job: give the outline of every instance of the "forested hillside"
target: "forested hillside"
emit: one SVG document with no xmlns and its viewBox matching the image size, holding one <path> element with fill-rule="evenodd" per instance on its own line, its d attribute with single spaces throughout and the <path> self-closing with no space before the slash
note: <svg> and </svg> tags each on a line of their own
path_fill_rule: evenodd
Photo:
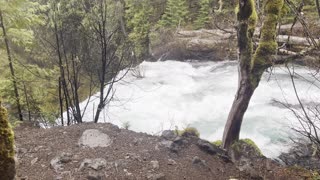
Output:
<svg viewBox="0 0 320 180">
<path fill-rule="evenodd" d="M 161 49 L 171 42 L 175 32 L 182 30 L 215 29 L 230 29 L 235 24 L 234 11 L 234 2 L 225 1 L 205 0 L 198 1 L 192 0 L 167 1 L 163 0 L 145 1 L 128 0 L 116 1 L 109 0 L 103 1 L 37 1 L 28 0 L 6 1 L 1 2 L 1 22 L 3 29 L 1 33 L 0 60 L 2 64 L 0 77 L 1 83 L 0 93 L 5 105 L 9 109 L 11 121 L 15 119 L 48 122 L 52 122 L 60 116 L 63 111 L 69 110 L 67 124 L 82 122 L 80 110 L 78 106 L 80 102 L 94 93 L 101 90 L 114 75 L 125 67 L 133 67 L 144 60 L 153 58 L 152 54 L 158 52 L 165 53 Z M 304 15 L 313 34 L 318 33 L 316 23 L 318 14 L 315 1 L 308 0 L 302 5 L 300 1 L 293 2 L 296 7 L 302 6 Z M 294 22 L 295 12 L 286 6 L 285 15 L 282 21 L 286 24 Z M 98 106 L 103 108 L 111 98 L 110 94 L 101 94 L 101 101 Z M 257 0 L 258 12 L 262 12 L 261 7 L 263 3 Z M 177 53 L 179 48 L 175 47 Z"/>
<path fill-rule="evenodd" d="M 320 136 L 319 131 L 320 108 L 317 98 L 319 88 L 320 13 L 319 0 L 239 0 L 235 1 L 217 0 L 0 0 L 0 132 L 0 178 L 12 179 L 14 175 L 14 153 L 19 160 L 18 176 L 46 179 L 50 176 L 62 179 L 74 173 L 76 178 L 86 177 L 93 179 L 137 177 L 151 179 L 182 179 L 177 172 L 190 173 L 191 178 L 210 179 L 218 176 L 224 179 L 281 178 L 299 179 L 303 177 L 319 179 Z M 94 155 L 104 157 L 100 159 L 87 159 L 92 149 L 80 150 L 82 138 L 76 146 L 81 134 L 91 130 L 97 144 L 107 141 Z M 261 151 L 251 139 L 240 140 L 240 132 L 243 119 L 252 124 L 244 126 L 246 136 L 257 134 L 264 149 Z M 302 141 L 304 146 L 295 146 L 290 150 L 275 149 L 291 140 L 296 145 Z M 289 122 L 298 121 L 287 132 L 283 128 L 288 122 L 282 114 L 291 113 Z M 278 164 L 280 158 L 284 164 L 304 166 L 296 171 Z M 160 135 L 163 130 L 161 137 L 136 133 L 128 130 L 132 125 L 134 130 Z M 100 125 L 94 123 L 105 122 L 121 123 L 123 130 L 111 124 Z M 13 128 L 17 133 L 16 139 L 18 148 L 14 151 Z M 262 152 L 274 155 L 277 160 L 268 159 Z M 112 158 L 104 156 L 105 150 L 112 153 Z M 49 151 L 65 151 L 56 156 Z M 279 132 L 286 133 L 289 137 L 280 137 Z M 50 175 L 35 171 L 41 168 Z M 171 167 L 175 167 L 180 170 L 173 173 Z M 219 140 L 213 143 L 202 139 Z M 201 136 L 196 127 L 206 134 Z M 279 100 L 279 94 L 283 95 L 284 101 Z M 69 171 L 63 172 L 66 163 Z M 172 131 L 163 131 L 164 126 Z M 29 168 L 30 163 L 38 168 Z M 283 91 L 292 88 L 288 94 Z M 142 168 L 139 173 L 135 166 Z M 251 108 L 251 114 L 245 113 Z M 281 72 L 275 71 L 280 66 Z M 158 133 L 155 128 L 162 128 Z M 284 121 L 281 126 L 278 120 Z M 106 159 L 113 161 L 107 164 Z M 281 80 L 285 83 L 282 87 Z"/>
</svg>

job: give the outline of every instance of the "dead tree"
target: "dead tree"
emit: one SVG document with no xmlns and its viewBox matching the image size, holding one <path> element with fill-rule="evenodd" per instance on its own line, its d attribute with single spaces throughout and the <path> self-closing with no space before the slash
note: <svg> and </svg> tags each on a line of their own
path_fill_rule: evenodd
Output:
<svg viewBox="0 0 320 180">
<path fill-rule="evenodd" d="M 114 84 L 121 80 L 126 73 L 123 74 L 119 77 L 118 75 L 121 70 L 132 65 L 132 60 L 134 59 L 133 52 L 133 46 L 127 41 L 125 32 L 122 31 L 121 24 L 122 12 L 117 12 L 124 9 L 118 6 L 122 6 L 115 1 L 111 1 L 111 5 L 108 0 L 100 0 L 95 14 L 95 18 L 92 22 L 94 40 L 95 46 L 99 48 L 100 62 L 96 65 L 98 65 L 97 72 L 99 83 L 99 103 L 94 116 L 94 121 L 96 124 L 99 120 L 100 115 L 103 109 L 110 103 L 114 96 L 115 91 Z M 113 10 L 111 12 L 110 6 L 113 6 Z M 118 17 L 114 16 L 110 18 L 110 15 L 117 15 Z"/>
</svg>

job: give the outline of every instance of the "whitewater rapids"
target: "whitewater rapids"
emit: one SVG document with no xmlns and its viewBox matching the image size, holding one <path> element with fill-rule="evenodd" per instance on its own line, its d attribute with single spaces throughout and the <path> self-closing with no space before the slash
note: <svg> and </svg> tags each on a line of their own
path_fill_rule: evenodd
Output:
<svg viewBox="0 0 320 180">
<path fill-rule="evenodd" d="M 130 124 L 130 129 L 136 131 L 159 135 L 162 130 L 179 128 L 180 129 L 190 126 L 198 129 L 202 138 L 212 141 L 222 139 L 222 135 L 225 123 L 235 95 L 238 84 L 238 71 L 236 62 L 188 62 L 166 61 L 164 62 L 144 62 L 139 66 L 142 77 L 136 77 L 133 72 L 129 72 L 125 78 L 114 86 L 115 92 L 114 101 L 102 111 L 99 122 L 109 122 L 117 125 L 121 127 L 125 124 Z M 289 128 L 293 125 L 297 125 L 298 123 L 289 111 L 285 108 L 275 103 L 274 100 L 286 101 L 291 104 L 298 104 L 293 89 L 290 77 L 286 68 L 282 67 L 278 67 L 271 70 L 272 74 L 266 72 L 263 76 L 262 80 L 251 101 L 248 110 L 245 115 L 240 136 L 242 138 L 249 138 L 256 142 L 266 157 L 276 157 L 282 152 L 287 151 L 289 147 L 286 143 L 290 134 Z M 296 77 L 295 80 L 299 93 L 303 101 L 306 102 L 319 98 L 319 94 L 318 89 L 308 83 L 302 78 Z M 91 98 L 84 117 L 84 121 L 93 121 L 93 117 L 94 111 L 98 104 L 98 93 Z M 306 78 L 310 77 L 310 71 L 304 67 L 295 67 L 295 71 Z M 87 100 L 81 104 L 82 109 L 85 105 Z"/>
</svg>

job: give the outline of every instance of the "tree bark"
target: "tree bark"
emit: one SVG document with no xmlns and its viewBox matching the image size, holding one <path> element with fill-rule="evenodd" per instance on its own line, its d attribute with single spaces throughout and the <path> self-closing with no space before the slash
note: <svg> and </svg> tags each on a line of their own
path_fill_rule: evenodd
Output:
<svg viewBox="0 0 320 180">
<path fill-rule="evenodd" d="M 223 143 L 224 148 L 227 148 L 231 146 L 234 141 L 239 139 L 239 136 L 243 119 L 243 117 L 247 109 L 252 96 L 254 91 L 254 88 L 250 85 L 251 83 L 244 80 L 248 77 L 244 77 L 239 80 L 240 81 L 240 85 L 238 88 L 237 95 L 232 105 L 231 110 L 229 113 L 227 123 L 225 127 L 225 130 L 223 139 L 224 145 Z"/>
<path fill-rule="evenodd" d="M 105 1 L 101 1 L 100 4 L 100 9 L 101 7 L 100 14 L 99 31 L 99 36 L 101 44 L 101 63 L 102 67 L 101 68 L 99 80 L 100 80 L 100 92 L 98 108 L 97 109 L 94 120 L 95 123 L 98 123 L 100 114 L 102 110 L 105 106 L 104 97 L 104 90 L 106 78 L 107 64 L 108 64 L 107 60 L 107 39 L 106 24 L 106 16 L 105 14 L 107 13 L 104 5 Z"/>
<path fill-rule="evenodd" d="M 6 29 L 4 23 L 2 11 L 0 9 L 0 24 L 2 28 L 3 34 L 4 39 L 7 52 L 7 53 L 9 64 L 12 80 L 13 85 L 14 89 L 15 96 L 16 102 L 19 118 L 20 121 L 23 121 L 22 108 L 21 109 L 20 96 L 18 90 L 16 78 L 14 69 L 12 61 L 12 56 L 9 44 L 9 41 L 6 33 Z"/>
<path fill-rule="evenodd" d="M 239 0 L 237 18 L 239 23 L 238 27 L 238 31 L 239 63 L 239 81 L 238 90 L 228 117 L 223 136 L 223 147 L 228 150 L 235 141 L 239 140 L 240 130 L 244 115 L 247 109 L 252 96 L 259 83 L 264 71 L 272 65 L 272 56 L 276 51 L 277 47 L 276 38 L 276 29 L 279 16 L 283 4 L 283 0 L 267 0 L 265 7 L 265 12 L 267 12 L 261 31 L 261 36 L 257 50 L 253 54 L 253 37 L 257 20 L 257 16 L 255 8 L 255 0 Z"/>
<path fill-rule="evenodd" d="M 60 42 L 58 29 L 57 20 L 55 16 L 54 18 L 54 31 L 56 43 L 57 47 L 56 48 L 59 62 L 60 78 L 58 79 L 62 80 L 58 82 L 62 84 L 59 84 L 59 85 L 62 89 L 64 94 L 66 107 L 67 119 L 67 125 L 70 125 L 71 123 L 70 115 L 69 112 L 68 93 L 67 84 L 65 78 L 64 68 L 62 60 L 62 55 L 60 47 Z M 54 7 L 54 10 L 56 10 L 56 7 Z M 63 107 L 60 107 L 60 109 L 63 108 Z M 59 105 L 61 106 L 61 104 Z"/>
<path fill-rule="evenodd" d="M 58 83 L 59 95 L 59 99 L 60 111 L 61 121 L 61 125 L 64 126 L 63 110 L 63 101 L 62 92 L 62 88 L 61 77 L 59 77 Z"/>
</svg>

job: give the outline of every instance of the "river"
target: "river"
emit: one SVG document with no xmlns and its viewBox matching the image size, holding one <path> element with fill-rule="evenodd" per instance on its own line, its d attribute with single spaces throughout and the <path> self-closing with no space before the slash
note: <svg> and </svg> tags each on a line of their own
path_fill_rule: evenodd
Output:
<svg viewBox="0 0 320 180">
<path fill-rule="evenodd" d="M 212 141 L 218 140 L 222 138 L 223 129 L 238 85 L 238 76 L 237 63 L 228 61 L 220 62 L 200 62 L 194 61 L 190 62 L 168 61 L 162 62 L 143 62 L 140 66 L 141 73 L 144 77 L 137 77 L 131 72 L 120 82 L 114 86 L 115 92 L 115 99 L 111 103 L 103 112 L 100 117 L 100 122 L 110 122 L 122 127 L 125 123 L 130 124 L 130 129 L 136 131 L 159 135 L 162 130 L 179 128 L 180 129 L 190 126 L 197 128 L 200 133 L 202 138 Z M 248 110 L 245 115 L 241 131 L 240 138 L 249 138 L 255 141 L 265 155 L 272 158 L 277 157 L 280 153 L 288 150 L 288 136 L 291 136 L 290 127 L 299 125 L 290 111 L 274 102 L 274 100 L 286 101 L 293 105 L 299 104 L 296 100 L 288 70 L 284 67 L 277 67 L 264 73 L 262 80 L 251 101 Z M 318 89 L 311 85 L 298 75 L 295 79 L 297 88 L 303 102 L 309 102 L 319 97 Z M 93 121 L 93 110 L 97 107 L 98 101 L 97 94 L 92 97 L 84 117 L 84 121 Z M 306 67 L 296 66 L 295 71 L 304 77 L 310 79 L 310 72 Z M 85 101 L 80 105 L 83 107 L 87 101 Z"/>
</svg>

